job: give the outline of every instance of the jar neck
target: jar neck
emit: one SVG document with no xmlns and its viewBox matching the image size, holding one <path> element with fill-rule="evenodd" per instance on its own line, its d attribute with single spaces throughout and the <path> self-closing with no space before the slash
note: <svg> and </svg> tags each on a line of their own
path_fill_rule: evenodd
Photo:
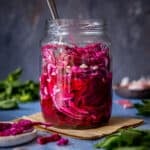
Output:
<svg viewBox="0 0 150 150">
<path fill-rule="evenodd" d="M 58 19 L 54 20 L 49 20 L 47 23 L 47 28 L 48 34 L 53 34 L 57 36 L 57 35 L 60 36 L 67 35 L 71 33 L 76 34 L 94 35 L 97 34 L 103 34 L 105 31 L 106 24 L 105 24 L 104 20 L 89 19 L 85 20 L 77 19 L 78 20 L 74 19 Z"/>
</svg>

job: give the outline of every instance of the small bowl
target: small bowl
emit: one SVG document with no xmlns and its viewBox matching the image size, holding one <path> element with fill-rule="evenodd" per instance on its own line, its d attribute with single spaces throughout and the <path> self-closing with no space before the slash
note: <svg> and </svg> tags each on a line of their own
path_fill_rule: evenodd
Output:
<svg viewBox="0 0 150 150">
<path fill-rule="evenodd" d="M 118 84 L 116 84 L 113 88 L 116 94 L 117 94 L 122 97 L 128 98 L 139 99 L 149 99 L 150 97 L 150 89 L 135 90 L 130 90 L 126 87 L 122 87 Z"/>
<path fill-rule="evenodd" d="M 0 147 L 9 147 L 18 145 L 32 141 L 35 137 L 36 139 L 37 134 L 37 130 L 35 129 L 30 132 L 28 132 L 16 135 L 6 136 L 0 136 Z"/>
</svg>

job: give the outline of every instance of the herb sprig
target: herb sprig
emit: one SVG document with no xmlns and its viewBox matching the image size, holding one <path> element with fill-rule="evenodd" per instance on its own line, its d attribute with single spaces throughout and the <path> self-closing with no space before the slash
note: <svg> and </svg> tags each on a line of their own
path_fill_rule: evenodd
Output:
<svg viewBox="0 0 150 150">
<path fill-rule="evenodd" d="M 38 90 L 39 92 L 39 84 L 31 80 L 26 80 L 28 81 L 22 82 L 20 81 L 20 77 L 22 73 L 22 69 L 18 68 L 17 69 L 7 75 L 6 79 L 0 81 L 0 109 L 6 109 L 4 110 L 14 109 L 18 108 L 18 103 L 23 102 L 27 102 L 35 100 L 37 100 L 39 97 Z"/>
<path fill-rule="evenodd" d="M 108 136 L 102 141 L 101 141 L 94 146 L 97 148 L 102 148 L 106 150 L 148 150 L 150 146 L 150 130 L 142 130 L 130 128 L 131 129 L 121 129 L 118 133 Z"/>
</svg>

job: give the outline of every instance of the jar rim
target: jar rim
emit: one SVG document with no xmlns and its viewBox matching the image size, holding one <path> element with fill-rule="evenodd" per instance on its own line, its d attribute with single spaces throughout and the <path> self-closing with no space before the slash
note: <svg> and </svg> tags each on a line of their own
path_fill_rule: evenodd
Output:
<svg viewBox="0 0 150 150">
<path fill-rule="evenodd" d="M 99 19 L 101 18 L 97 19 L 75 19 L 64 18 L 60 19 L 52 19 L 54 20 L 50 19 L 47 20 L 49 24 L 55 23 L 60 24 L 66 24 L 73 23 L 80 24 L 93 23 L 93 25 L 103 25 L 101 26 L 105 25 L 105 20 L 103 18 Z"/>
<path fill-rule="evenodd" d="M 51 33 L 57 34 L 55 33 L 62 34 L 68 34 L 68 32 L 69 30 L 74 31 L 79 31 L 81 33 L 90 34 L 97 33 L 95 34 L 103 33 L 103 32 L 105 29 L 105 20 L 103 19 L 58 19 L 50 20 L 51 19 L 47 20 L 47 24 L 48 32 Z"/>
</svg>

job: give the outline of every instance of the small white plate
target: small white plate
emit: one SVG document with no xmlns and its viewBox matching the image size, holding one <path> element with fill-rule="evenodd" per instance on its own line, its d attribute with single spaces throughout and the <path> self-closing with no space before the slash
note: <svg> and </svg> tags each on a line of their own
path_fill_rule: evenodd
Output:
<svg viewBox="0 0 150 150">
<path fill-rule="evenodd" d="M 0 147 L 7 147 L 14 146 L 29 142 L 35 138 L 36 138 L 37 134 L 37 130 L 35 128 L 33 131 L 29 132 L 16 135 L 10 136 L 4 136 L 2 137 L 1 135 L 0 140 Z"/>
</svg>

